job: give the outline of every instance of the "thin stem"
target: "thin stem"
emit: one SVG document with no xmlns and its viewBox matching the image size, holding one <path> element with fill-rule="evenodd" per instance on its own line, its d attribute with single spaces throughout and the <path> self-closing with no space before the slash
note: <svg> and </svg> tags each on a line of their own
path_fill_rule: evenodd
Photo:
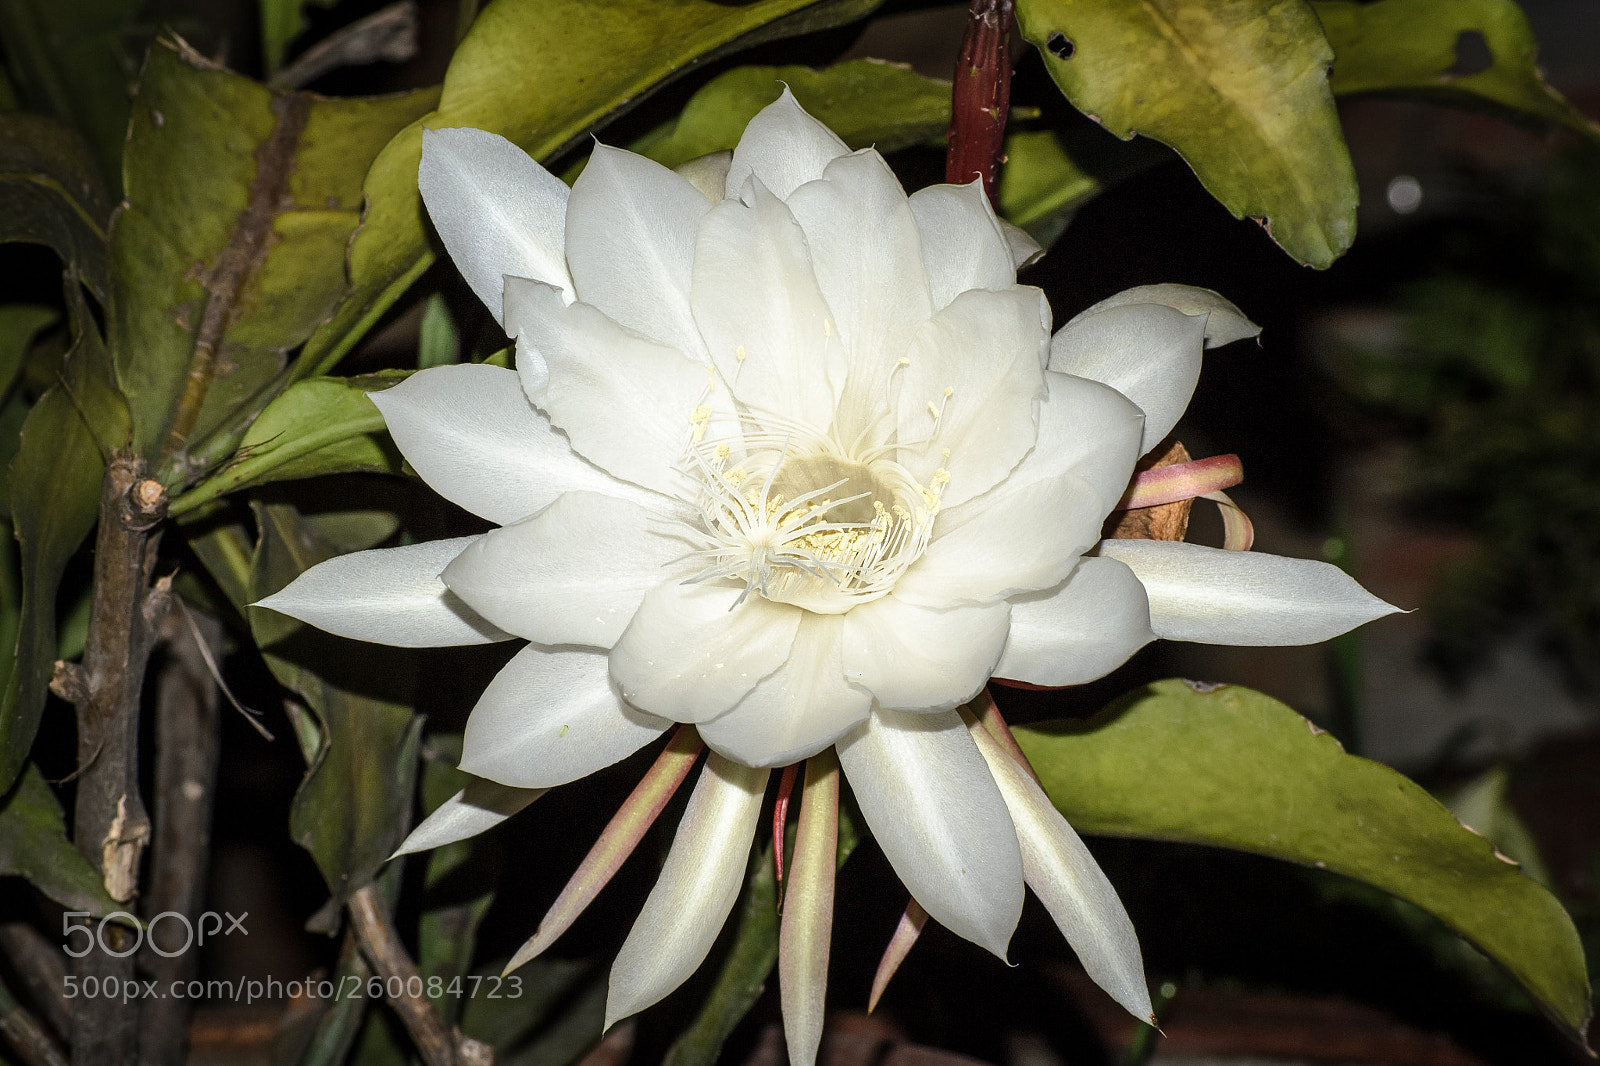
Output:
<svg viewBox="0 0 1600 1066">
<path fill-rule="evenodd" d="M 0 1036 L 20 1057 L 25 1066 L 67 1066 L 67 1060 L 48 1032 L 12 996 L 8 990 L 0 983 Z"/>
</svg>

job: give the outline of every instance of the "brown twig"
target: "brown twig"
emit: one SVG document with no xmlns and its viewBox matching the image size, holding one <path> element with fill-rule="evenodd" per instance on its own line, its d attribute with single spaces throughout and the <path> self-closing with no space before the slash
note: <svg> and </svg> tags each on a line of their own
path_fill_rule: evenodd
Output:
<svg viewBox="0 0 1600 1066">
<path fill-rule="evenodd" d="M 427 1066 L 492 1066 L 494 1056 L 492 1048 L 453 1029 L 448 1030 L 424 992 L 418 969 L 401 942 L 377 887 L 370 884 L 352 893 L 348 902 L 352 926 L 363 953 L 383 982 L 386 998 L 405 1026 Z"/>
<path fill-rule="evenodd" d="M 313 46 L 269 79 L 267 85 L 274 89 L 298 89 L 339 67 L 363 65 L 379 61 L 404 62 L 414 57 L 418 50 L 419 14 L 415 0 L 399 0 L 333 33 Z"/>
<path fill-rule="evenodd" d="M 107 892 L 120 903 L 136 895 L 140 859 L 150 834 L 150 823 L 139 792 L 138 753 L 139 701 L 146 665 L 168 605 L 170 578 L 151 584 L 158 523 L 165 517 L 167 498 L 160 484 L 145 478 L 143 460 L 120 452 L 111 459 L 104 477 L 95 550 L 93 603 L 82 666 L 58 669 L 58 678 L 71 678 L 57 690 L 69 693 L 77 704 L 79 776 L 75 810 L 74 843 L 102 875 Z M 134 1003 L 103 997 L 80 999 L 74 1008 L 71 1041 L 74 1062 L 90 1066 L 115 1066 L 136 1061 L 138 1049 L 138 1010 Z M 111 980 L 119 990 L 134 978 L 134 960 L 128 927 L 108 922 L 95 927 L 99 942 L 74 964 L 81 982 L 95 976 L 102 988 Z"/>
<path fill-rule="evenodd" d="M 185 917 L 187 924 L 166 918 L 149 929 L 147 948 L 141 961 L 147 977 L 156 978 L 161 989 L 193 978 L 198 973 L 198 952 L 184 945 L 186 934 L 198 921 L 204 898 L 209 861 L 212 807 L 219 749 L 219 696 L 201 640 L 216 648 L 222 642 L 222 626 L 216 620 L 203 615 L 184 617 L 183 607 L 175 598 L 160 630 L 167 653 L 160 665 L 157 681 L 156 727 L 155 822 L 150 883 L 141 908 L 146 921 L 169 911 Z M 164 997 L 144 1002 L 140 1042 L 140 1066 L 181 1066 L 194 1003 L 186 997 Z"/>
<path fill-rule="evenodd" d="M 12 997 L 8 989 L 0 984 L 0 1036 L 19 1055 L 26 1066 L 67 1066 L 67 1061 L 56 1042 L 37 1020 Z"/>
<path fill-rule="evenodd" d="M 999 163 L 1003 158 L 1004 132 L 1008 115 L 1011 74 L 1010 40 L 1015 0 L 972 0 L 968 24 L 954 74 L 952 118 L 948 139 L 946 181 L 961 185 L 980 177 L 991 203 L 996 200 Z"/>
<path fill-rule="evenodd" d="M 45 1024 L 57 1035 L 64 1038 L 70 1030 L 71 1016 L 69 1004 L 65 996 L 66 956 L 60 947 L 52 942 L 31 925 L 19 920 L 0 924 L 0 950 L 10 962 L 12 969 L 26 991 L 26 997 L 42 1013 Z"/>
</svg>

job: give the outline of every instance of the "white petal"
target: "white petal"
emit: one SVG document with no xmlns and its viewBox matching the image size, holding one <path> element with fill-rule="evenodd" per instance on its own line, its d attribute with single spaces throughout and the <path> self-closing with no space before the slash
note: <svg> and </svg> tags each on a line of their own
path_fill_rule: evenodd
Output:
<svg viewBox="0 0 1600 1066">
<path fill-rule="evenodd" d="M 837 386 L 843 383 L 846 367 L 841 342 L 813 270 L 805 236 L 786 205 L 757 185 L 748 204 L 729 199 L 713 207 L 702 224 L 695 252 L 691 299 L 695 318 L 715 364 L 741 403 L 800 421 L 822 431 L 832 420 Z"/>
<path fill-rule="evenodd" d="M 541 510 L 564 491 L 587 490 L 662 506 L 662 498 L 616 480 L 577 456 L 563 437 L 527 402 L 514 371 L 482 364 L 456 364 L 417 372 L 394 388 L 370 394 L 401 453 L 428 485 L 448 500 L 489 521 L 505 525 Z"/>
<path fill-rule="evenodd" d="M 956 607 L 936 611 L 910 604 L 891 595 L 860 605 L 844 615 L 844 666 L 846 678 L 865 687 L 882 706 L 897 710 L 923 712 L 948 710 L 971 699 L 987 683 L 1006 638 L 1009 606 L 1003 601 L 981 607 Z"/>
<path fill-rule="evenodd" d="M 443 572 L 444 583 L 472 608 L 513 634 L 545 645 L 613 646 L 633 617 L 646 593 L 672 576 L 666 567 L 691 549 L 687 542 L 671 537 L 660 518 L 627 501 L 585 492 L 566 493 L 536 516 L 489 532 L 461 553 Z"/>
<path fill-rule="evenodd" d="M 488 622 L 447 588 L 439 575 L 448 563 L 479 538 L 466 537 L 351 553 L 320 563 L 295 578 L 288 586 L 254 604 L 291 616 L 339 636 L 402 647 L 427 647 L 478 644 L 508 639 L 512 636 Z"/>
<path fill-rule="evenodd" d="M 877 152 L 868 150 L 838 158 L 828 165 L 824 178 L 799 187 L 787 203 L 805 233 L 819 286 L 840 335 L 849 366 L 835 431 L 841 439 L 850 440 L 863 430 L 871 429 L 883 412 L 889 373 L 906 351 L 915 332 L 934 312 L 924 275 L 917 225 L 898 180 Z"/>
<path fill-rule="evenodd" d="M 742 885 L 770 771 L 740 766 L 713 753 L 709 756 L 684 815 L 660 875 L 611 969 L 604 1028 L 660 1000 L 679 986 L 702 963 L 727 918 Z"/>
<path fill-rule="evenodd" d="M 1066 474 L 1014 488 L 1008 483 L 997 492 L 955 508 L 942 510 L 935 521 L 934 540 L 896 585 L 894 595 L 909 602 L 931 608 L 988 603 L 1022 592 L 1052 587 L 1067 577 L 1078 557 L 1099 539 L 1102 513 L 1099 495 L 1077 475 Z"/>
<path fill-rule="evenodd" d="M 604 652 L 551 649 L 529 644 L 502 668 L 480 697 L 466 722 L 461 770 L 504 784 L 524 788 L 547 788 L 577 780 L 629 756 L 661 734 L 670 723 L 623 704 L 610 682 Z"/>
<path fill-rule="evenodd" d="M 725 756 L 749 766 L 782 766 L 816 754 L 869 715 L 872 697 L 864 690 L 846 681 L 839 651 L 845 616 L 803 613 L 788 658 L 775 672 L 756 685 L 731 711 L 697 726 L 704 742 Z"/>
<path fill-rule="evenodd" d="M 786 86 L 780 98 L 760 111 L 748 124 L 734 152 L 726 180 L 724 196 L 738 197 L 752 174 L 775 195 L 785 200 L 798 186 L 822 176 L 827 164 L 834 159 L 849 153 L 849 149 L 832 131 L 804 112 Z"/>
<path fill-rule="evenodd" d="M 723 199 L 728 174 L 732 161 L 731 149 L 703 155 L 687 161 L 674 168 L 674 172 L 686 179 L 713 204 Z"/>
<path fill-rule="evenodd" d="M 914 899 L 941 924 L 1003 958 L 1024 901 L 1021 856 L 1016 835 L 1002 798 L 983 759 L 957 713 L 914 714 L 879 710 L 838 745 L 839 759 L 871 832 Z"/>
<path fill-rule="evenodd" d="M 1048 307 L 1038 289 L 1014 286 L 1002 291 L 975 290 L 963 293 L 924 324 L 907 352 L 908 363 L 893 376 L 897 386 L 898 440 L 913 446 L 900 450 L 899 461 L 925 484 L 940 467 L 950 474 L 943 501 L 949 507 L 982 493 L 1003 479 L 1032 447 L 1037 435 L 1037 406 L 1044 392 L 1042 362 L 1048 343 Z"/>
<path fill-rule="evenodd" d="M 1051 343 L 1050 369 L 1102 382 L 1118 390 L 1139 406 L 1146 416 L 1141 453 L 1149 450 L 1170 432 L 1188 405 L 1200 373 L 1206 315 L 1190 316 L 1164 305 L 1144 303 L 1083 312 L 1057 332 Z"/>
<path fill-rule="evenodd" d="M 1259 335 L 1262 329 L 1250 321 L 1234 304 L 1212 290 L 1180 284 L 1164 283 L 1130 288 L 1101 301 L 1086 311 L 1085 315 L 1112 308 L 1133 304 L 1163 304 L 1188 315 L 1209 315 L 1205 330 L 1205 346 L 1209 349 Z"/>
<path fill-rule="evenodd" d="M 971 289 L 1004 289 L 1016 283 L 1016 265 L 1012 249 L 979 180 L 963 185 L 942 184 L 925 187 L 910 196 L 910 205 L 920 232 L 924 264 L 936 308 L 948 305 L 958 294 Z"/>
<path fill-rule="evenodd" d="M 425 129 L 418 183 L 431 219 L 457 268 L 497 321 L 502 322 L 502 277 L 507 274 L 541 280 L 571 294 L 572 286 L 564 258 L 567 186 L 507 139 L 477 128 Z"/>
<path fill-rule="evenodd" d="M 567 217 L 566 254 L 578 298 L 634 331 L 697 357 L 704 351 L 688 307 L 690 273 L 699 222 L 712 205 L 688 180 L 650 160 L 619 149 L 597 144 L 589 162 L 573 186 Z"/>
<path fill-rule="evenodd" d="M 1068 580 L 1051 590 L 1013 598 L 1009 636 L 994 672 L 996 676 L 1046 686 L 1076 685 L 1094 680 L 1114 670 L 1155 637 L 1150 624 L 1150 609 L 1144 586 L 1127 567 L 1109 558 L 1082 558 Z"/>
<path fill-rule="evenodd" d="M 617 477 L 671 496 L 685 492 L 684 479 L 674 468 L 696 424 L 690 419 L 707 395 L 710 378 L 705 364 L 626 329 L 583 301 L 566 306 L 557 290 L 534 283 L 511 282 L 507 285 L 508 318 L 515 311 L 519 321 L 517 365 L 526 394 L 570 440 L 577 453 Z"/>
<path fill-rule="evenodd" d="M 969 727 L 1006 803 L 1018 838 L 1026 881 L 1045 905 L 1091 978 L 1138 1019 L 1155 1024 L 1137 936 L 1120 898 L 1090 852 L 1031 776 L 974 721 Z"/>
<path fill-rule="evenodd" d="M 468 785 L 434 810 L 410 833 L 391 858 L 432 849 L 472 837 L 497 825 L 523 809 L 546 793 L 548 789 L 528 789 L 511 787 L 481 778 L 473 778 Z"/>
<path fill-rule="evenodd" d="M 1089 379 L 1049 371 L 1045 372 L 1046 396 L 1040 406 L 1038 436 L 1034 447 L 1007 479 L 1007 485 L 1028 483 L 1062 473 L 1074 473 L 1090 483 L 1101 500 L 1103 517 L 1124 495 L 1141 452 L 1144 416 L 1137 406 L 1113 388 Z"/>
<path fill-rule="evenodd" d="M 999 224 L 1012 256 L 1014 267 L 1019 270 L 1038 261 L 1045 254 L 1045 250 L 1034 238 L 1021 228 L 1001 218 Z"/>
<path fill-rule="evenodd" d="M 802 613 L 800 609 L 751 594 L 738 604 L 743 589 L 669 581 L 648 592 L 633 620 L 611 652 L 611 671 L 628 702 L 678 722 L 700 722 L 713 718 L 737 704 L 756 684 L 779 668 L 788 656 Z"/>
<path fill-rule="evenodd" d="M 1342 570 L 1325 562 L 1222 549 L 1180 542 L 1132 540 L 1105 540 L 1098 553 L 1128 565 L 1147 589 L 1153 631 L 1158 637 L 1204 643 L 1255 646 L 1303 645 L 1323 641 L 1398 609 L 1373 596 Z"/>
</svg>

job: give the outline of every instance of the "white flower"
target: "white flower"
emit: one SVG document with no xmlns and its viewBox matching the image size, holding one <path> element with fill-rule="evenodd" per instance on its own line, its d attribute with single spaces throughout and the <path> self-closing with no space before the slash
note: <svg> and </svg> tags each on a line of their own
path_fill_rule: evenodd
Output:
<svg viewBox="0 0 1600 1066">
<path fill-rule="evenodd" d="M 1028 882 L 1041 896 L 1096 980 L 1139 1017 L 1151 1014 L 1136 938 L 1115 892 L 1066 823 L 1018 764 L 956 712 L 995 675 L 1051 686 L 1097 679 L 1156 636 L 1233 645 L 1317 642 L 1392 610 L 1330 565 L 1170 542 L 1100 542 L 1101 524 L 1127 488 L 1137 458 L 1172 428 L 1194 390 L 1202 348 L 1257 332 L 1218 295 L 1171 285 L 1131 290 L 1086 311 L 1053 336 L 1043 294 L 1015 282 L 1016 266 L 1039 249 L 994 216 L 979 186 L 933 186 L 908 197 L 875 150 L 853 152 L 785 95 L 753 119 L 735 152 L 673 170 L 601 145 L 571 190 L 503 138 L 470 128 L 427 132 L 420 179 L 428 210 L 456 266 L 517 343 L 517 371 L 467 364 L 424 371 L 374 398 L 405 458 L 438 493 L 500 527 L 484 535 L 344 556 L 313 569 L 263 604 L 344 636 L 406 646 L 529 640 L 484 692 L 468 721 L 462 769 L 511 789 L 456 799 L 418 828 L 406 851 L 486 829 L 538 793 L 625 758 L 675 723 L 692 723 L 712 751 L 659 882 L 614 966 L 607 1023 L 659 1000 L 700 964 L 737 895 L 766 788 L 767 770 L 834 749 L 873 834 L 916 900 L 939 922 L 1003 958 Z M 826 920 L 783 976 L 793 1058 L 814 1056 L 826 955 Z"/>
</svg>

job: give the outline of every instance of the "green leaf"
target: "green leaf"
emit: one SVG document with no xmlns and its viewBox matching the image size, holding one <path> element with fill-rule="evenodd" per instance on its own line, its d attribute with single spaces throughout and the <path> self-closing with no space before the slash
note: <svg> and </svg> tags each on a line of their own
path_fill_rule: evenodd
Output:
<svg viewBox="0 0 1600 1066">
<path fill-rule="evenodd" d="M 1495 766 L 1440 798 L 1460 821 L 1486 837 L 1501 853 L 1518 864 L 1526 875 L 1548 888 L 1554 883 L 1532 833 L 1511 804 L 1509 793 L 1510 775 L 1505 766 Z"/>
<path fill-rule="evenodd" d="M 275 73 L 282 67 L 288 46 L 308 27 L 304 10 L 311 2 L 326 7 L 332 0 L 259 0 L 263 61 L 265 69 L 269 75 Z"/>
<path fill-rule="evenodd" d="M 366 644 L 354 655 L 349 641 L 316 631 L 280 614 L 260 608 L 247 609 L 252 632 L 269 668 L 281 683 L 300 696 L 319 718 L 324 736 L 290 809 L 290 836 L 310 852 L 339 907 L 351 892 L 369 882 L 402 840 L 409 823 L 422 719 L 408 707 L 415 666 L 413 657 L 397 649 Z M 254 504 L 260 538 L 252 564 L 252 594 L 256 599 L 273 593 L 314 564 L 337 553 L 290 504 Z"/>
<path fill-rule="evenodd" d="M 121 908 L 107 893 L 101 877 L 69 840 L 62 808 L 39 769 L 30 762 L 7 797 L 0 799 L 0 876 L 22 876 L 53 901 L 70 910 L 87 911 L 97 918 Z"/>
<path fill-rule="evenodd" d="M 950 123 L 951 83 L 921 75 L 906 66 L 861 58 L 818 71 L 804 66 L 745 66 L 726 71 L 698 90 L 675 120 L 664 124 L 629 147 L 671 168 L 705 154 L 733 148 L 753 115 L 780 97 L 785 82 L 805 109 L 839 135 L 852 148 L 875 146 L 883 153 L 944 136 Z"/>
<path fill-rule="evenodd" d="M 1139 133 L 1171 146 L 1190 164 L 1206 189 L 1236 216 L 1262 219 L 1273 239 L 1298 261 L 1324 269 L 1347 249 L 1354 237 L 1357 186 L 1325 73 L 1334 55 L 1309 9 L 1297 0 L 1109 0 L 1093 4 L 1066 0 L 1018 0 L 1018 20 L 1024 36 L 1037 47 L 1053 79 L 1073 105 L 1125 140 Z"/>
<path fill-rule="evenodd" d="M 113 448 L 128 438 L 129 417 L 126 405 L 114 388 L 108 355 L 76 286 L 68 286 L 68 299 L 75 309 L 76 344 L 65 360 L 61 380 L 38 400 L 23 423 L 17 454 L 10 467 L 11 515 L 18 542 L 22 589 L 16 657 L 0 707 L 0 788 L 9 788 L 24 765 L 44 707 L 57 650 L 56 596 L 66 565 L 96 522 L 108 443 Z"/>
<path fill-rule="evenodd" d="M 442 295 L 435 293 L 427 299 L 420 326 L 417 366 L 421 369 L 454 364 L 460 361 L 461 348 L 459 334 Z"/>
<path fill-rule="evenodd" d="M 700 63 L 743 47 L 844 23 L 870 13 L 882 0 L 753 0 L 733 5 L 717 0 L 619 0 L 599 6 L 590 0 L 499 0 L 479 13 L 451 60 L 438 109 L 403 130 L 372 163 L 364 188 L 371 207 L 351 246 L 349 263 L 354 289 L 330 321 L 316 331 L 299 357 L 303 376 L 328 372 L 433 260 L 417 184 L 423 127 L 477 127 L 506 136 L 539 160 L 551 160 L 580 140 L 584 133 L 623 112 L 666 81 Z"/>
<path fill-rule="evenodd" d="M 106 243 L 111 207 L 97 164 L 87 143 L 74 131 L 45 116 L 16 112 L 0 114 L 0 241 L 18 241 L 47 245 L 88 285 L 103 305 L 109 301 L 111 288 Z"/>
<path fill-rule="evenodd" d="M 83 135 L 93 147 L 102 179 L 116 179 L 129 115 L 129 87 L 137 75 L 138 54 L 142 49 L 137 21 L 144 0 L 8 0 L 0 5 L 0 39 L 5 41 L 7 72 L 14 78 L 28 108 L 49 115 Z"/>
<path fill-rule="evenodd" d="M 1316 0 L 1311 4 L 1336 55 L 1330 81 L 1335 94 L 1413 92 L 1449 103 L 1491 105 L 1593 138 L 1600 137 L 1600 126 L 1579 112 L 1545 82 L 1537 64 L 1538 43 L 1520 7 L 1511 0 L 1384 0 L 1360 4 L 1349 0 Z M 1456 73 L 1460 42 L 1466 34 L 1477 34 L 1488 48 L 1490 64 L 1475 73 Z"/>
<path fill-rule="evenodd" d="M 233 459 L 218 472 L 174 500 L 169 513 L 179 518 L 224 494 L 256 485 L 334 473 L 366 472 L 399 473 L 402 460 L 388 436 L 381 414 L 368 397 L 371 392 L 387 389 L 407 378 L 409 371 L 386 371 L 352 378 L 320 377 L 298 382 L 267 406 L 245 434 Z"/>
<path fill-rule="evenodd" d="M 127 202 L 113 225 L 111 244 L 115 299 L 113 344 L 117 374 L 135 415 L 137 449 L 148 457 L 177 453 L 156 476 L 171 487 L 231 453 L 235 435 L 218 454 L 189 447 L 225 424 L 243 426 L 295 377 L 281 374 L 289 352 L 333 312 L 346 289 L 345 254 L 361 216 L 365 167 L 394 132 L 433 105 L 436 89 L 374 99 L 326 99 L 303 93 L 276 93 L 211 63 L 181 42 L 159 41 L 150 49 L 128 131 L 124 171 Z"/>
<path fill-rule="evenodd" d="M 1591 1010 L 1583 950 L 1570 918 L 1551 894 L 1499 855 L 1486 839 L 1466 829 L 1420 787 L 1384 765 L 1346 754 L 1336 740 L 1275 700 L 1244 688 L 1224 686 L 1209 690 L 1175 679 L 1134 691 L 1088 721 L 1059 721 L 1016 730 L 1016 736 L 1055 804 L 1081 832 L 1210 844 L 1281 858 L 1334 871 L 1388 892 L 1425 910 L 1502 966 L 1556 1019 L 1573 1033 L 1582 1033 Z"/>
</svg>

